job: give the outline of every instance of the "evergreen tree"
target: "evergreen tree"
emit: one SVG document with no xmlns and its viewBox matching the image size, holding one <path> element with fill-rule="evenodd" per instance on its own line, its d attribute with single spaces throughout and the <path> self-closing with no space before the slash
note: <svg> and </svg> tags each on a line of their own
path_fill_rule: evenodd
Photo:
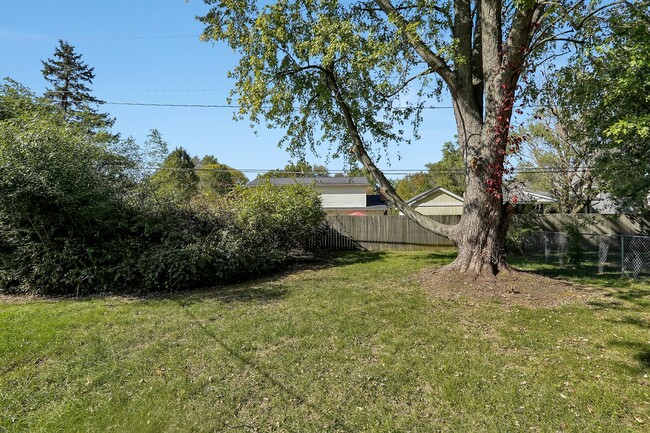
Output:
<svg viewBox="0 0 650 433">
<path fill-rule="evenodd" d="M 152 176 L 151 181 L 158 197 L 178 203 L 187 203 L 198 191 L 199 178 L 195 172 L 195 165 L 186 150 L 182 148 L 177 148 L 169 154 L 158 171 Z"/>
<path fill-rule="evenodd" d="M 65 112 L 70 120 L 88 123 L 89 129 L 95 130 L 112 126 L 114 120 L 109 118 L 107 113 L 99 113 L 90 105 L 95 104 L 100 104 L 104 102 L 91 95 L 88 85 L 92 83 L 95 76 L 93 67 L 89 67 L 81 58 L 81 54 L 75 53 L 74 47 L 63 40 L 59 40 L 59 44 L 55 50 L 53 58 L 41 62 L 43 66 L 42 73 L 46 81 L 50 83 L 52 87 L 46 89 L 44 96 L 58 106 Z"/>
</svg>

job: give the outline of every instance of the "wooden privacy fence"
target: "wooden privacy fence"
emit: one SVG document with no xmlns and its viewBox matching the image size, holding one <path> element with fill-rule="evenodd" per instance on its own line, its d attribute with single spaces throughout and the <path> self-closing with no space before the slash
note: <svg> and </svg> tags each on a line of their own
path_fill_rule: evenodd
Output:
<svg viewBox="0 0 650 433">
<path fill-rule="evenodd" d="M 421 250 L 451 247 L 455 245 L 448 239 L 430 232 L 403 216 L 358 216 L 339 215 L 326 217 L 326 223 L 320 235 L 310 241 L 313 248 L 341 250 L 363 249 L 368 250 Z M 650 221 L 640 218 L 625 216 L 593 215 L 580 215 L 579 218 L 584 221 L 581 231 L 592 234 L 628 234 L 637 235 L 650 233 Z M 562 231 L 565 225 L 576 217 L 566 215 L 515 215 L 514 222 L 542 231 Z M 460 221 L 460 216 L 455 215 L 429 217 L 445 224 L 454 225 Z"/>
<path fill-rule="evenodd" d="M 326 225 L 320 235 L 312 241 L 312 246 L 316 248 L 342 250 L 360 249 L 369 250 L 421 250 L 454 247 L 454 245 L 449 239 L 435 234 L 421 227 L 414 222 L 403 216 L 356 216 L 339 215 L 326 217 Z M 431 217 L 440 222 L 452 225 L 458 223 L 460 216 L 450 215 Z"/>
</svg>

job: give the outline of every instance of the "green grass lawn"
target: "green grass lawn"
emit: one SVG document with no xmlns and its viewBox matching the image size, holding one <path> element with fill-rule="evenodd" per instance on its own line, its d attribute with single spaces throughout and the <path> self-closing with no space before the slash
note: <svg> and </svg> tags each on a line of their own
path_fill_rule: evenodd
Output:
<svg viewBox="0 0 650 433">
<path fill-rule="evenodd" d="M 350 253 L 329 259 L 330 265 L 224 288 L 153 298 L 97 298 L 81 300 L 38 300 L 0 304 L 0 431 L 197 432 L 228 431 L 253 432 L 411 432 L 443 431 L 602 432 L 650 431 L 650 285 L 645 283 L 542 269 L 557 276 L 603 287 L 607 294 L 587 304 L 550 309 L 530 309 L 463 298 L 456 301 L 444 300 L 421 288 L 412 275 L 428 265 L 448 263 L 450 253 L 372 253 Z"/>
</svg>

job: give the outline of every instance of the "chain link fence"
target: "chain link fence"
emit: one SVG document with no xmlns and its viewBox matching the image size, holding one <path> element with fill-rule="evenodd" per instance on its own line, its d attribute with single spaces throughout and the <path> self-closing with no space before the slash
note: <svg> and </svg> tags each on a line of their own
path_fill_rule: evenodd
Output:
<svg viewBox="0 0 650 433">
<path fill-rule="evenodd" d="M 626 235 L 612 235 L 580 233 L 577 241 L 570 245 L 569 234 L 562 232 L 551 232 L 543 231 L 529 234 L 524 244 L 524 252 L 526 256 L 545 263 L 554 264 L 562 266 L 571 264 L 571 260 L 577 256 L 583 265 L 596 268 L 599 273 L 610 272 L 620 272 L 625 275 L 636 278 L 642 275 L 650 275 L 650 237 L 646 236 Z"/>
</svg>

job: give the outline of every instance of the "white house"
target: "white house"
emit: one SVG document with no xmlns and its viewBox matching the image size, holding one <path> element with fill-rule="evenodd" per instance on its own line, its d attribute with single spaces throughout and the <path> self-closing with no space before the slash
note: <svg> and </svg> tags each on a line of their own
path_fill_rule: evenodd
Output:
<svg viewBox="0 0 650 433">
<path fill-rule="evenodd" d="M 436 187 L 415 196 L 407 201 L 409 205 L 423 215 L 462 215 L 463 197 L 457 195 L 441 187 Z"/>
<path fill-rule="evenodd" d="M 316 191 L 320 193 L 323 208 L 328 215 L 345 215 L 360 212 L 366 215 L 375 214 L 383 214 L 387 208 L 385 204 L 378 204 L 373 198 L 374 196 L 367 196 L 367 189 L 370 185 L 366 177 L 298 177 L 296 178 L 258 178 L 250 182 L 248 186 L 254 187 L 263 182 L 269 182 L 274 185 L 280 186 L 294 184 L 313 185 Z"/>
</svg>

